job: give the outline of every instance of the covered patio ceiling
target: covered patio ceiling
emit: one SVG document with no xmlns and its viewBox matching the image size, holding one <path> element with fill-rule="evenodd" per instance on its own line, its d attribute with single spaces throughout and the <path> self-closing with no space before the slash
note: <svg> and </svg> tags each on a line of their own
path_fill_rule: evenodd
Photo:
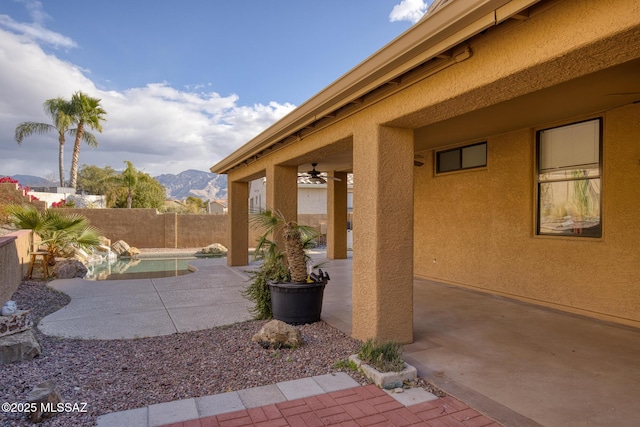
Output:
<svg viewBox="0 0 640 427">
<path fill-rule="evenodd" d="M 476 93 L 470 94 L 393 121 L 390 125 L 415 129 L 415 151 L 419 152 L 488 137 L 517 129 L 542 126 L 561 117 L 568 118 L 604 111 L 624 105 L 640 101 L 640 58 L 569 81 L 483 108 L 473 110 L 473 103 L 467 108 L 473 111 L 423 126 L 418 125 L 442 114 L 442 110 L 455 109 L 462 104 L 472 102 L 470 98 L 485 98 L 492 87 L 484 88 Z M 317 170 L 326 171 L 352 172 L 353 166 L 352 144 L 350 140 L 343 140 L 319 150 L 307 153 L 303 156 L 291 159 L 282 165 L 298 167 L 299 172 L 306 172 L 312 169 L 312 163 L 318 163 Z"/>
<path fill-rule="evenodd" d="M 415 141 L 415 152 L 433 149 L 499 134 L 518 129 L 541 126 L 560 119 L 596 113 L 640 101 L 640 60 L 636 59 L 628 62 L 532 93 L 424 126 L 416 128 Z M 460 104 L 470 102 L 490 95 L 491 87 L 462 98 L 453 100 L 393 122 L 394 126 L 411 127 L 432 117 L 443 114 L 443 110 L 458 108 Z"/>
</svg>

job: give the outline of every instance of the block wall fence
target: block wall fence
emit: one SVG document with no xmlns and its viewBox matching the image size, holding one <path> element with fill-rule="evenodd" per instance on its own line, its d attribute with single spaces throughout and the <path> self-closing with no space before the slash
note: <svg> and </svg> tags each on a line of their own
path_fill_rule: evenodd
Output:
<svg viewBox="0 0 640 427">
<path fill-rule="evenodd" d="M 81 214 L 87 218 L 93 226 L 99 229 L 102 235 L 114 242 L 118 240 L 125 240 L 129 245 L 139 248 L 193 248 L 204 247 L 213 243 L 219 243 L 227 247 L 229 238 L 228 227 L 229 215 L 193 214 L 160 213 L 154 209 L 65 209 L 65 212 Z M 298 221 L 302 224 L 308 225 L 321 229 L 321 224 L 326 223 L 326 214 L 299 214 Z M 250 230 L 249 237 L 249 246 L 253 247 L 260 233 L 255 230 Z"/>
<path fill-rule="evenodd" d="M 113 243 L 118 240 L 125 240 L 129 245 L 139 248 L 199 248 L 216 242 L 228 247 L 229 232 L 228 215 L 179 215 L 175 213 L 160 213 L 155 209 L 72 209 L 65 208 L 64 212 L 81 214 L 108 239 Z M 20 230 L 15 232 L 0 236 L 0 307 L 14 294 L 27 272 L 29 264 L 29 230 Z M 0 183 L 0 201 L 5 204 L 14 203 L 20 204 L 31 203 L 39 209 L 46 209 L 46 202 L 34 200 L 14 183 Z M 327 214 L 298 214 L 298 222 L 322 230 L 327 218 Z M 256 230 L 249 230 L 249 247 L 254 247 L 260 232 Z"/>
</svg>

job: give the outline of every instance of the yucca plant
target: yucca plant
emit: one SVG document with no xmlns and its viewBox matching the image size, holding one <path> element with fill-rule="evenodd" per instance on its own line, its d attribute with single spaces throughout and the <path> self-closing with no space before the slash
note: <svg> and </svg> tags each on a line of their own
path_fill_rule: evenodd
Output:
<svg viewBox="0 0 640 427">
<path fill-rule="evenodd" d="M 254 255 L 255 259 L 263 259 L 263 264 L 280 263 L 286 265 L 289 276 L 288 281 L 300 283 L 307 282 L 308 275 L 307 266 L 309 262 L 309 258 L 305 250 L 312 246 L 319 233 L 315 228 L 299 224 L 293 221 L 288 221 L 281 212 L 268 209 L 259 211 L 251 215 L 250 220 L 251 226 L 264 232 L 258 240 Z M 278 246 L 273 237 L 280 233 L 284 237 L 284 253 Z"/>
</svg>

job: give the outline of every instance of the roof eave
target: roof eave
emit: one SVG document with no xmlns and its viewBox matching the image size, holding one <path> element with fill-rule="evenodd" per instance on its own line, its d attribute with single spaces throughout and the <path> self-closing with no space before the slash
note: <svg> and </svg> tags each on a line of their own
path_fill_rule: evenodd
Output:
<svg viewBox="0 0 640 427">
<path fill-rule="evenodd" d="M 291 135 L 329 113 L 417 66 L 435 57 L 444 50 L 433 50 L 440 45 L 452 47 L 465 41 L 471 35 L 461 30 L 471 26 L 476 33 L 495 23 L 495 11 L 512 0 L 465 0 L 451 2 L 427 16 L 318 93 L 225 158 L 210 168 L 211 172 L 222 174 L 226 173 L 261 151 Z M 531 4 L 539 0 L 513 0 L 517 2 Z M 473 23 L 481 23 L 473 28 Z"/>
</svg>

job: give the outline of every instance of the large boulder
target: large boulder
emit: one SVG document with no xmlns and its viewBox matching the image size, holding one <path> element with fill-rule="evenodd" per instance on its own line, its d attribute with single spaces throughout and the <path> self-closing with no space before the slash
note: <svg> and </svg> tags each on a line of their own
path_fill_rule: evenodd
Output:
<svg viewBox="0 0 640 427">
<path fill-rule="evenodd" d="M 130 247 L 127 242 L 126 242 L 122 240 L 117 241 L 111 245 L 111 250 L 119 256 L 123 254 L 128 250 L 130 249 Z"/>
<path fill-rule="evenodd" d="M 115 253 L 119 258 L 120 256 L 127 257 L 132 257 L 136 255 L 140 254 L 140 250 L 134 247 L 132 247 L 126 242 L 122 240 L 119 240 L 111 245 L 111 251 Z"/>
<path fill-rule="evenodd" d="M 264 325 L 257 334 L 253 335 L 252 342 L 256 342 L 265 348 L 294 348 L 298 347 L 304 343 L 300 330 L 284 322 L 277 320 L 272 320 Z"/>
<path fill-rule="evenodd" d="M 41 352 L 41 348 L 32 328 L 25 331 L 2 337 L 0 337 L 0 364 L 8 364 L 14 362 L 32 359 L 38 356 Z"/>
<path fill-rule="evenodd" d="M 76 259 L 67 259 L 65 260 L 57 261 L 54 267 L 52 274 L 59 279 L 80 278 L 84 278 L 88 271 L 87 267 L 80 261 Z"/>
<path fill-rule="evenodd" d="M 206 247 L 197 252 L 197 254 L 210 255 L 219 255 L 226 254 L 228 251 L 226 247 L 219 243 L 214 243 Z"/>
<path fill-rule="evenodd" d="M 31 328 L 32 326 L 32 322 L 28 316 L 31 310 L 16 310 L 13 314 L 0 316 L 0 337 L 22 332 Z"/>
</svg>

